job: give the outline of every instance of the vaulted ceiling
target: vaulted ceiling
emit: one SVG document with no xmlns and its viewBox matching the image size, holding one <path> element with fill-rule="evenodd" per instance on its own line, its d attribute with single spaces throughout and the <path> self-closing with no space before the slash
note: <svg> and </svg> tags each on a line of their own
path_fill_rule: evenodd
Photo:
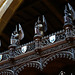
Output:
<svg viewBox="0 0 75 75">
<path fill-rule="evenodd" d="M 21 4 L 14 14 L 8 22 L 4 27 L 4 28 L 1 35 L 0 36 L 1 42 L 2 40 L 2 45 L 0 49 L 0 52 L 7 50 L 9 45 L 10 45 L 10 40 L 11 34 L 15 29 L 16 25 L 20 24 L 19 23 L 21 24 L 24 31 L 25 36 L 23 40 L 22 39 L 21 44 L 23 44 L 33 40 L 34 34 L 34 27 L 35 23 L 37 20 L 38 16 L 42 17 L 42 15 L 45 15 L 46 21 L 47 21 L 48 29 L 46 33 L 44 34 L 47 35 L 63 29 L 64 19 L 63 21 L 64 13 L 64 7 L 66 3 L 67 0 L 23 0 L 22 4 Z M 73 7 L 75 10 L 74 6 L 75 8 L 75 1 L 73 0 L 68 0 L 68 1 Z M 0 25 L 1 27 L 3 26 L 1 25 Z M 10 15 L 6 16 L 7 17 Z M 10 12 L 9 14 L 11 14 Z"/>
</svg>

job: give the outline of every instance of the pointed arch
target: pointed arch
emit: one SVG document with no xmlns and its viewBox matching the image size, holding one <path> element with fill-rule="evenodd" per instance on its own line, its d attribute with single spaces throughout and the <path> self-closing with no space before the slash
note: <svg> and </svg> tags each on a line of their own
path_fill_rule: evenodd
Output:
<svg viewBox="0 0 75 75">
<path fill-rule="evenodd" d="M 31 61 L 29 62 L 28 62 L 19 66 L 16 70 L 16 74 L 19 74 L 23 69 L 24 71 L 25 67 L 32 67 L 38 69 L 42 69 L 40 67 L 41 63 L 37 61 Z"/>
<path fill-rule="evenodd" d="M 58 58 L 66 58 L 70 60 L 74 57 L 73 53 L 72 53 L 68 51 L 64 51 L 57 53 L 53 55 L 51 55 L 47 57 L 46 58 L 43 62 L 43 67 L 47 67 L 46 66 L 50 60 L 51 61 L 52 61 Z"/>
</svg>

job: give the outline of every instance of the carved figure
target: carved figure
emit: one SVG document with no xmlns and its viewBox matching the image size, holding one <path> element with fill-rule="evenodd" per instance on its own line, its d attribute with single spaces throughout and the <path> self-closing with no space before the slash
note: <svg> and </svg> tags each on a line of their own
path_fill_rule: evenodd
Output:
<svg viewBox="0 0 75 75">
<path fill-rule="evenodd" d="M 39 35 L 43 36 L 45 34 L 43 33 L 47 31 L 47 25 L 46 20 L 43 14 L 43 18 L 41 22 L 38 16 L 38 18 L 37 22 L 35 24 L 35 35 Z"/>
<path fill-rule="evenodd" d="M 16 25 L 16 30 L 12 33 L 10 41 L 10 44 L 16 44 L 16 45 L 20 44 L 20 39 L 21 41 L 24 37 L 24 33 L 20 24 L 19 25 L 19 31 L 17 31 L 17 27 Z"/>
</svg>

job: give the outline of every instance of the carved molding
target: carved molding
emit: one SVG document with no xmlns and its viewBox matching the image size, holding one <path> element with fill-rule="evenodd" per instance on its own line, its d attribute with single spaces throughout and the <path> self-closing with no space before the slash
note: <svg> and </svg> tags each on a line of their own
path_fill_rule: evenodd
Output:
<svg viewBox="0 0 75 75">
<path fill-rule="evenodd" d="M 69 45 L 70 44 L 66 43 L 61 45 L 58 46 L 58 45 L 54 47 L 48 49 L 41 52 L 41 56 L 47 57 L 46 56 L 46 55 L 55 55 L 57 53 L 62 52 L 65 48 L 69 46 Z M 38 55 L 35 53 L 28 56 L 25 56 L 24 58 L 24 56 L 21 58 L 17 60 L 15 60 L 15 63 L 19 65 L 20 64 L 27 63 L 25 62 L 33 61 L 35 59 L 40 58 L 39 55 Z M 2 68 L 12 66 L 10 63 L 6 64 L 8 63 L 2 65 L 0 66 L 1 70 Z M 71 53 L 72 50 L 71 51 L 69 50 L 70 51 L 65 50 L 65 54 L 66 53 L 70 54 L 69 53 L 72 55 L 74 55 L 72 51 Z M 73 56 L 72 56 L 73 60 L 75 57 Z M 70 49 L 72 48 L 68 48 Z M 62 53 L 61 55 L 63 55 Z M 74 51 L 74 53 L 75 53 L 75 52 Z M 55 57 L 56 56 L 54 56 L 54 57 Z M 51 58 L 52 60 L 52 57 Z"/>
<path fill-rule="evenodd" d="M 33 41 L 28 43 L 20 46 L 16 48 L 13 52 L 14 56 L 13 59 L 14 59 L 13 64 L 10 59 L 9 61 L 10 57 L 11 55 L 12 57 L 12 50 L 7 51 L 3 53 L 2 52 L 3 58 L 3 63 L 0 63 L 0 71 L 3 71 L 2 74 L 4 71 L 2 70 L 5 70 L 9 68 L 11 71 L 15 72 L 15 75 L 19 75 L 17 74 L 19 73 L 26 67 L 34 67 L 38 69 L 43 70 L 44 66 L 45 68 L 49 61 L 52 61 L 58 58 L 66 58 L 70 60 L 73 59 L 72 61 L 75 61 L 74 58 L 75 60 L 75 40 L 74 40 L 70 43 L 69 43 L 64 39 L 66 38 L 64 34 L 64 30 L 60 36 L 59 34 L 61 33 L 57 33 L 56 38 L 57 36 L 57 41 L 56 39 L 55 43 L 50 43 L 49 41 L 49 37 L 50 35 L 41 39 L 40 44 L 40 49 L 41 47 L 40 52 L 40 54 L 36 54 L 38 53 L 34 50 L 36 49 L 35 44 L 37 42 Z M 21 48 L 22 47 L 24 46 L 27 46 L 27 50 L 26 53 L 22 53 Z M 74 35 L 73 38 L 75 39 Z M 5 61 L 7 62 L 4 62 Z"/>
<path fill-rule="evenodd" d="M 51 56 L 51 55 L 46 58 L 43 63 L 43 67 L 47 67 L 45 66 L 47 65 L 49 61 L 53 61 L 54 59 L 61 58 L 68 58 L 70 61 L 73 57 L 71 53 L 72 52 L 62 52 L 64 51 L 57 53 L 56 54 Z"/>
<path fill-rule="evenodd" d="M 31 61 L 27 63 L 21 65 L 17 68 L 16 73 L 20 73 L 23 69 L 24 70 L 25 67 L 36 67 L 34 68 L 40 69 L 40 67 L 41 63 L 37 61 Z"/>
<path fill-rule="evenodd" d="M 56 54 L 51 56 L 51 55 L 45 58 L 40 58 L 43 60 L 39 61 L 41 60 L 39 59 L 35 61 L 31 61 L 23 64 L 19 66 L 18 67 L 16 70 L 17 73 L 19 73 L 26 67 L 34 67 L 38 69 L 43 70 L 44 68 L 45 66 L 46 68 L 46 64 L 47 65 L 49 61 L 53 61 L 54 59 L 61 58 L 68 58 L 70 60 L 73 58 L 72 53 L 68 51 L 66 52 L 67 51 L 62 51 L 58 53 L 56 53 Z"/>
<path fill-rule="evenodd" d="M 14 71 L 10 70 L 11 69 L 7 69 L 4 71 L 0 72 L 0 75 L 14 75 L 15 74 Z"/>
<path fill-rule="evenodd" d="M 17 64 L 17 67 L 13 70 L 13 69 L 9 69 L 15 72 L 15 75 L 18 75 L 18 73 L 20 73 L 25 67 L 34 67 L 38 69 L 43 70 L 44 67 L 46 67 L 46 65 L 48 64 L 49 61 L 52 61 L 58 58 L 68 58 L 69 60 L 74 59 L 73 57 L 74 57 L 74 54 L 75 54 L 75 48 L 70 48 L 71 49 L 63 50 L 63 51 L 59 51 L 59 52 L 52 54 L 46 57 L 43 57 L 42 58 L 41 57 L 35 60 L 30 60 L 31 58 L 36 58 L 36 57 L 39 57 L 39 55 L 36 54 L 20 59 L 19 60 L 15 61 L 15 64 Z M 4 68 L 4 67 L 9 68 L 10 66 L 13 66 L 13 64 L 9 63 L 8 64 L 7 63 L 0 66 L 0 69 Z M 25 61 L 30 60 L 31 61 L 25 62 Z M 74 60 L 72 60 L 73 62 Z M 40 60 L 40 59 L 42 59 Z M 23 64 L 21 65 L 21 64 Z M 14 66 L 15 67 L 15 65 Z M 14 68 L 12 67 L 12 68 Z M 74 52 L 73 52 L 74 51 Z M 74 54 L 73 54 L 74 53 Z"/>
</svg>

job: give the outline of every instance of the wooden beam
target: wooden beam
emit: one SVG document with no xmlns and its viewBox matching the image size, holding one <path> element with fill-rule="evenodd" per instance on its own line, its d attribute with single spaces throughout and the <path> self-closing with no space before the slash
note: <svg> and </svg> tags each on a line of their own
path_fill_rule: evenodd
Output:
<svg viewBox="0 0 75 75">
<path fill-rule="evenodd" d="M 6 0 L 0 0 L 0 9 L 4 3 Z"/>
<path fill-rule="evenodd" d="M 0 5 L 0 20 L 10 5 L 13 1 L 14 0 L 4 0 L 0 1 L 1 2 Z"/>
<path fill-rule="evenodd" d="M 14 13 L 23 1 L 24 0 L 13 0 L 13 1 L 9 7 L 0 20 L 0 35 L 6 26 L 8 22 L 13 15 Z"/>
<path fill-rule="evenodd" d="M 62 16 L 61 15 L 53 5 L 49 2 L 47 1 L 49 0 L 42 0 L 47 7 L 54 13 L 52 14 L 55 14 L 58 19 L 64 24 L 64 21 Z"/>
</svg>

